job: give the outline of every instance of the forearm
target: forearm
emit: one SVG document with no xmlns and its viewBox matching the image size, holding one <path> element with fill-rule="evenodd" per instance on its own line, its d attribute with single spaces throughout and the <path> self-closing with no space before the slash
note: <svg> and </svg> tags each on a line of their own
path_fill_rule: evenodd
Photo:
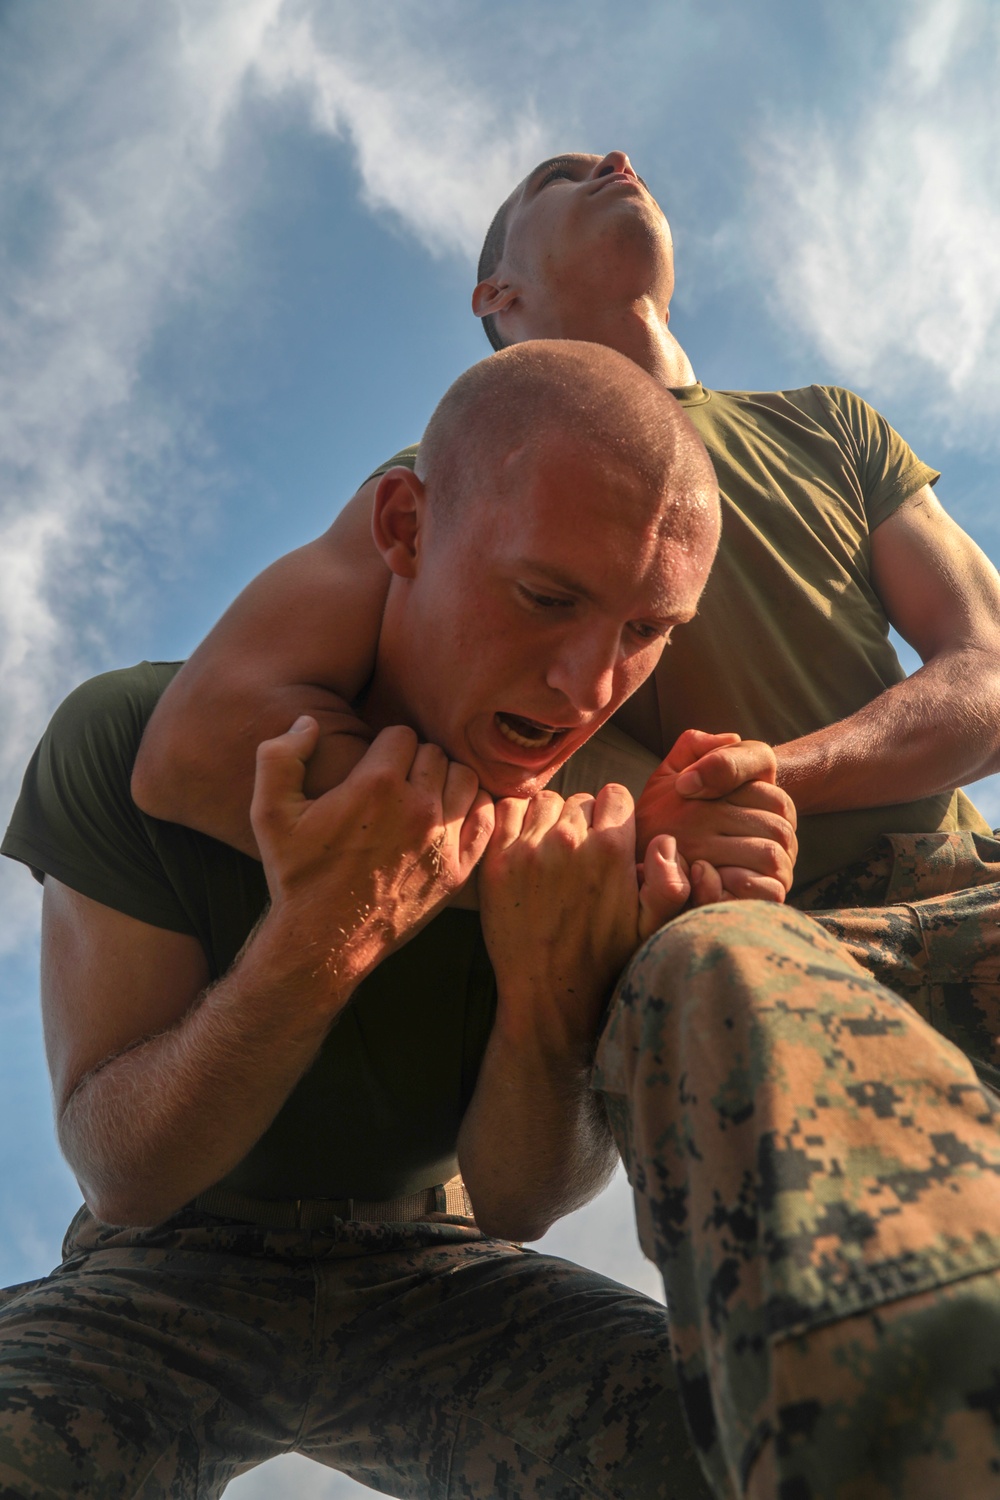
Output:
<svg viewBox="0 0 1000 1500">
<path fill-rule="evenodd" d="M 491 1036 L 474 1095 L 462 1125 L 458 1149 L 461 1169 L 479 1225 L 486 1233 L 518 1241 L 539 1239 L 554 1222 L 591 1199 L 610 1179 L 617 1159 L 602 1104 L 589 1087 L 591 1048 L 578 1046 L 555 1052 L 506 1037 L 499 1022 Z"/>
<path fill-rule="evenodd" d="M 106 1222 L 143 1225 L 160 1222 L 229 1172 L 259 1139 L 314 1058 L 328 1030 L 352 991 L 350 959 L 340 963 L 328 946 L 302 941 L 302 935 L 267 917 L 228 975 L 204 993 L 177 1025 L 135 1044 L 84 1075 L 60 1114 L 60 1142 L 93 1211 Z"/>
<path fill-rule="evenodd" d="M 994 652 L 964 647 L 939 653 L 912 676 L 893 686 L 850 717 L 805 737 L 776 747 L 779 783 L 793 798 L 801 815 L 905 802 L 949 790 L 1000 769 L 1000 665 Z"/>
</svg>

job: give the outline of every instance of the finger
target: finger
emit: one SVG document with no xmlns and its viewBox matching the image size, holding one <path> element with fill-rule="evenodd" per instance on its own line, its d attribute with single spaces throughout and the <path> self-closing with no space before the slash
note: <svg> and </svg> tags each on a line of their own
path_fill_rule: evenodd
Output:
<svg viewBox="0 0 1000 1500">
<path fill-rule="evenodd" d="M 745 740 L 736 745 L 710 751 L 677 777 L 675 788 L 679 795 L 692 798 L 698 797 L 715 798 L 729 794 L 746 782 L 754 780 L 774 781 L 776 777 L 776 759 L 773 749 L 762 742 Z"/>
<path fill-rule="evenodd" d="M 365 775 L 385 773 L 407 779 L 419 747 L 418 737 L 412 728 L 402 725 L 393 725 L 385 728 L 376 736 L 362 759 L 351 772 L 351 776 L 361 780 Z"/>
<path fill-rule="evenodd" d="M 588 828 L 592 827 L 595 802 L 594 795 L 582 792 L 571 794 L 565 801 L 564 816 L 573 816 L 573 809 L 577 810 L 584 824 Z"/>
<path fill-rule="evenodd" d="M 554 791 L 543 790 L 530 799 L 524 817 L 520 838 L 529 842 L 538 842 L 559 821 L 565 806 L 563 798 Z"/>
<path fill-rule="evenodd" d="M 600 831 L 616 828 L 629 829 L 634 840 L 634 802 L 631 794 L 625 786 L 615 783 L 607 783 L 599 792 L 595 800 L 592 823 L 595 830 Z"/>
<path fill-rule="evenodd" d="M 446 826 L 460 824 L 472 807 L 480 789 L 477 774 L 467 766 L 459 762 L 446 761 L 446 772 L 441 793 L 441 800 L 443 820 Z"/>
<path fill-rule="evenodd" d="M 723 866 L 743 868 L 753 875 L 778 880 L 786 890 L 791 886 L 794 868 L 794 856 L 780 844 L 772 840 L 761 838 L 727 837 L 706 841 L 697 853 L 720 870 Z"/>
<path fill-rule="evenodd" d="M 638 933 L 640 940 L 644 941 L 684 908 L 691 893 L 691 885 L 684 860 L 677 852 L 676 842 L 671 836 L 661 835 L 651 840 L 641 867 Z"/>
<path fill-rule="evenodd" d="M 495 824 L 495 807 L 492 797 L 484 789 L 479 789 L 463 819 L 458 840 L 460 863 L 463 876 L 471 872 L 482 856 L 491 838 Z"/>
<path fill-rule="evenodd" d="M 793 800 L 783 788 L 766 781 L 756 780 L 749 782 L 732 793 L 726 799 L 730 805 L 774 813 L 784 819 L 794 830 L 797 820 L 797 811 Z"/>
<path fill-rule="evenodd" d="M 696 907 L 715 903 L 725 898 L 723 883 L 719 871 L 705 860 L 695 861 L 691 868 L 691 883 L 692 887 L 691 904 Z"/>
<path fill-rule="evenodd" d="M 443 803 L 443 794 L 450 763 L 444 751 L 434 743 L 420 743 L 412 760 L 407 777 L 411 785 L 437 804 Z"/>
<path fill-rule="evenodd" d="M 787 821 L 776 814 L 732 807 L 728 802 L 713 804 L 720 810 L 709 827 L 691 829 L 681 836 L 682 847 L 689 858 L 705 857 L 712 864 L 745 864 L 769 874 L 777 873 L 767 863 L 772 856 L 768 846 L 773 846 L 793 860 L 797 851 L 797 841 L 794 829 Z"/>
<path fill-rule="evenodd" d="M 742 867 L 730 867 L 722 866 L 719 871 L 725 889 L 733 899 L 741 900 L 756 899 L 780 904 L 785 901 L 787 887 L 782 881 L 765 877 Z"/>
<path fill-rule="evenodd" d="M 530 799 L 509 797 L 501 799 L 495 803 L 494 826 L 490 841 L 490 851 L 495 852 L 505 850 L 517 841 L 521 835 L 525 815 L 529 806 Z"/>
<path fill-rule="evenodd" d="M 688 729 L 680 735 L 661 764 L 672 772 L 679 772 L 685 769 L 710 751 L 740 742 L 741 736 L 735 733 L 711 734 L 700 730 Z"/>
<path fill-rule="evenodd" d="M 307 763 L 318 742 L 319 728 L 315 719 L 301 715 L 285 734 L 262 742 L 257 749 L 255 780 L 251 809 L 251 822 L 254 829 L 272 827 L 289 828 L 306 801 L 303 791 Z"/>
</svg>

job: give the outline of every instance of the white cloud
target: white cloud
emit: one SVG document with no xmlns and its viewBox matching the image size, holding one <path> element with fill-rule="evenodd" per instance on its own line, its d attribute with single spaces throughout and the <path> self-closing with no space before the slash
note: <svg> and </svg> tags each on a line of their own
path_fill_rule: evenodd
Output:
<svg viewBox="0 0 1000 1500">
<path fill-rule="evenodd" d="M 318 38 L 312 11 L 276 31 L 257 61 L 257 76 L 267 92 L 301 91 L 307 100 L 316 129 L 350 140 L 355 149 L 365 202 L 374 209 L 389 209 L 432 253 L 456 252 L 475 260 L 491 215 L 513 185 L 535 162 L 541 152 L 542 128 L 530 108 L 510 119 L 486 92 L 456 83 L 454 62 L 427 47 L 418 54 L 391 40 L 391 15 L 376 11 L 366 35 L 355 36 L 351 53 L 333 50 Z"/>
<path fill-rule="evenodd" d="M 840 114 L 833 116 L 784 116 L 753 147 L 755 228 L 763 269 L 776 309 L 839 371 L 865 386 L 912 395 L 921 392 L 929 416 L 946 436 L 996 446 L 1000 411 L 1000 114 L 996 110 L 995 81 L 1000 59 L 1000 16 L 987 0 L 925 0 L 906 20 L 875 87 L 868 83 L 863 100 L 846 89 Z"/>
<path fill-rule="evenodd" d="M 193 522 L 212 476 L 200 445 L 197 416 L 181 395 L 169 410 L 143 380 L 142 361 L 171 307 L 198 291 L 211 255 L 233 254 L 238 212 L 255 187 L 227 171 L 226 143 L 249 91 L 304 100 L 313 129 L 351 144 L 365 202 L 386 211 L 431 250 L 472 256 L 493 208 L 535 153 L 537 129 L 530 116 L 504 130 L 476 88 L 450 81 L 444 66 L 398 43 L 387 68 L 386 17 L 373 8 L 362 25 L 352 7 L 259 0 L 184 0 L 150 14 L 119 0 L 102 0 L 82 15 L 65 6 L 61 29 L 39 20 L 22 28 L 20 72 L 8 47 L 0 140 L 0 196 L 11 216 L 0 306 L 0 344 L 8 351 L 0 375 L 0 808 L 10 807 L 24 763 L 55 702 L 82 676 L 129 654 L 128 634 L 154 581 L 145 576 L 151 549 L 161 564 Z M 0 949 L 18 946 L 35 929 L 37 901 L 26 880 L 4 862 L 0 875 Z M 316 40 L 316 15 L 334 40 Z"/>
</svg>

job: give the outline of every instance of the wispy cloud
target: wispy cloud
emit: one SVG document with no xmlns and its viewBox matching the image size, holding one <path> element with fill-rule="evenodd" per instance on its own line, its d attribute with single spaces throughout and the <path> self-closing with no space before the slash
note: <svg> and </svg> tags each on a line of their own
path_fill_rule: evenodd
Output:
<svg viewBox="0 0 1000 1500">
<path fill-rule="evenodd" d="M 277 7 L 277 0 L 246 0 L 192 11 L 136 16 L 125 6 L 105 5 L 96 26 L 64 10 L 62 34 L 39 16 L 8 40 L 0 194 L 7 212 L 0 342 L 7 352 L 0 370 L 0 547 L 4 562 L 0 631 L 0 803 L 10 806 L 20 769 L 54 702 L 81 676 L 103 663 L 134 622 L 145 557 L 176 544 L 158 518 L 165 498 L 180 534 L 198 496 L 197 427 L 189 412 L 171 412 L 153 397 L 141 378 L 142 359 L 168 305 L 197 275 L 201 258 L 225 224 L 216 181 L 223 126 Z M 14 945 L 33 929 L 35 904 L 26 882 L 4 870 L 0 946 Z M 40 71 L 51 81 L 45 94 L 33 82 Z M 44 48 L 44 70 L 31 50 Z"/>
<path fill-rule="evenodd" d="M 197 413 L 180 392 L 170 408 L 143 377 L 143 359 L 171 310 L 198 291 L 212 257 L 237 253 L 233 232 L 255 184 L 232 174 L 226 148 L 249 96 L 302 100 L 310 127 L 353 147 L 363 199 L 435 252 L 472 256 L 493 207 L 537 149 L 530 111 L 513 130 L 504 128 L 480 90 L 452 82 L 445 67 L 398 44 L 389 59 L 386 26 L 373 9 L 362 26 L 353 7 L 272 0 L 190 0 L 141 14 L 123 0 L 105 0 L 85 17 L 65 6 L 61 31 L 38 15 L 8 38 L 0 115 L 0 198 L 9 216 L 0 241 L 0 343 L 7 351 L 0 373 L 0 808 L 10 807 L 21 769 L 55 702 L 81 677 L 128 652 L 127 635 L 150 586 L 148 565 L 176 548 L 212 481 L 211 462 L 202 449 Z M 17 945 L 35 929 L 36 902 L 24 878 L 0 871 L 0 949 Z"/>
<path fill-rule="evenodd" d="M 351 142 L 355 150 L 364 200 L 374 210 L 387 210 L 433 253 L 458 253 L 473 260 L 493 212 L 515 181 L 538 159 L 544 130 L 531 106 L 512 112 L 482 88 L 456 82 L 454 60 L 428 46 L 418 51 L 403 41 L 392 41 L 392 14 L 381 7 L 382 26 L 374 15 L 361 36 L 355 22 L 348 49 L 324 39 L 332 31 L 329 12 L 322 18 L 311 10 L 275 30 L 257 63 L 256 76 L 267 93 L 300 92 L 307 101 L 314 127 Z"/>
<path fill-rule="evenodd" d="M 886 57 L 883 74 L 861 99 L 847 86 L 838 118 L 786 116 L 769 127 L 752 151 L 757 242 L 775 307 L 834 367 L 869 387 L 913 397 L 923 389 L 923 405 L 944 436 L 997 446 L 1000 410 L 1000 122 L 995 91 L 1000 55 L 1000 16 L 988 0 L 928 0 L 910 11 L 901 11 L 900 33 Z"/>
</svg>

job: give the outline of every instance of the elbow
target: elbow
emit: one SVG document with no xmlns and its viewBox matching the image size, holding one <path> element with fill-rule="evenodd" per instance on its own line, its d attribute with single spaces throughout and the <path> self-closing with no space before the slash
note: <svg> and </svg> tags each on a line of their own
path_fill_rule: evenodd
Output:
<svg viewBox="0 0 1000 1500">
<path fill-rule="evenodd" d="M 522 1203 L 480 1202 L 470 1191 L 470 1198 L 477 1227 L 488 1237 L 518 1243 L 534 1242 L 542 1238 L 559 1218 L 559 1213 L 543 1214 Z"/>
<path fill-rule="evenodd" d="M 59 1121 L 59 1140 L 65 1158 L 75 1176 L 87 1207 L 97 1221 L 110 1226 L 140 1229 L 151 1228 L 163 1222 L 184 1207 L 186 1201 L 167 1194 L 162 1183 L 138 1173 L 130 1174 L 122 1169 L 122 1164 L 98 1159 L 93 1149 L 82 1149 L 80 1139 L 74 1139 L 65 1117 Z"/>
</svg>

